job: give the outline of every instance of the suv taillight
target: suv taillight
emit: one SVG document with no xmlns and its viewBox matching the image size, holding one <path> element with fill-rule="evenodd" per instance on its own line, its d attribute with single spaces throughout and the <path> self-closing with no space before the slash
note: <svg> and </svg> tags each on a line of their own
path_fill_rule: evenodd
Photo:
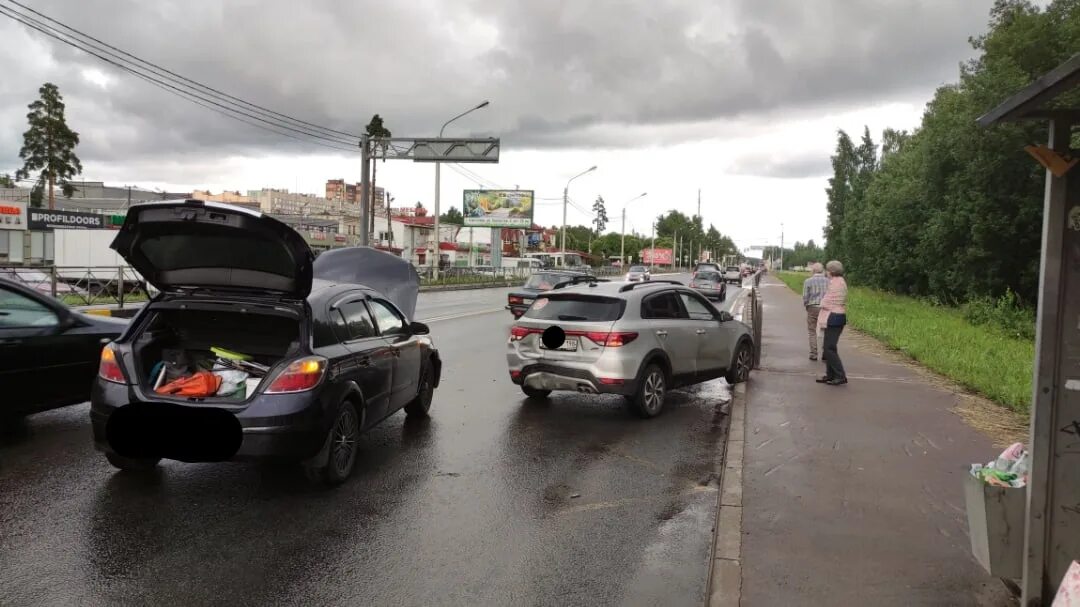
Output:
<svg viewBox="0 0 1080 607">
<path fill-rule="evenodd" d="M 510 333 L 510 341 L 512 342 L 521 340 L 533 332 L 539 334 L 543 332 L 538 329 L 534 329 L 526 327 L 516 326 L 512 326 Z"/>
<path fill-rule="evenodd" d="M 638 332 L 586 332 L 581 334 L 598 345 L 609 347 L 619 347 L 630 343 L 638 337 Z"/>
<path fill-rule="evenodd" d="M 103 347 L 100 360 L 98 373 L 99 377 L 107 381 L 123 384 L 127 383 L 122 371 L 117 360 L 116 354 L 111 345 L 107 345 Z"/>
<path fill-rule="evenodd" d="M 318 385 L 325 373 L 327 362 L 325 358 L 313 356 L 296 360 L 291 363 L 277 375 L 265 392 L 269 394 L 295 393 L 309 390 Z"/>
</svg>

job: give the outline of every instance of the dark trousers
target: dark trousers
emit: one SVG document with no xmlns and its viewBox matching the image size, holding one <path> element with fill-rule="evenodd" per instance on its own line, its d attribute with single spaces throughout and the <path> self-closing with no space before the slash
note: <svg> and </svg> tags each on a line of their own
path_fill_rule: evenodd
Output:
<svg viewBox="0 0 1080 607">
<path fill-rule="evenodd" d="M 846 380 L 846 374 L 837 350 L 838 341 L 843 330 L 843 326 L 837 327 L 825 327 L 822 347 L 823 345 L 823 354 L 822 358 L 826 365 L 826 377 L 830 379 Z"/>
</svg>

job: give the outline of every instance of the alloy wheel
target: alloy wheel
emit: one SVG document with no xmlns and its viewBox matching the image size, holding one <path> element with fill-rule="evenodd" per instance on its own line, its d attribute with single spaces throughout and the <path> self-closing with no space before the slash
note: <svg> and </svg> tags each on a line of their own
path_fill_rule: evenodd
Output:
<svg viewBox="0 0 1080 607">
<path fill-rule="evenodd" d="M 747 380 L 750 372 L 751 364 L 751 353 L 750 348 L 744 345 L 744 346 L 740 348 L 737 361 L 737 378 L 741 381 Z"/>
<path fill-rule="evenodd" d="M 355 413 L 352 407 L 346 407 L 337 420 L 333 433 L 331 458 L 336 471 L 342 474 L 347 473 L 351 466 L 356 455 L 358 432 L 358 425 Z"/>
<path fill-rule="evenodd" d="M 665 387 L 663 374 L 658 371 L 654 371 L 646 377 L 644 388 L 644 403 L 647 410 L 651 413 L 658 411 L 663 404 Z"/>
</svg>

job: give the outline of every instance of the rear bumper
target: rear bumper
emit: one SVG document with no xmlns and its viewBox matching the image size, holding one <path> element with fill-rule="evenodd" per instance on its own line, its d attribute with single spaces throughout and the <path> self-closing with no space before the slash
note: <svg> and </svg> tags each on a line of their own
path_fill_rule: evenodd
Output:
<svg viewBox="0 0 1080 607">
<path fill-rule="evenodd" d="M 599 378 L 589 371 L 553 364 L 531 364 L 518 371 L 510 371 L 513 383 L 543 390 L 562 391 L 573 391 L 594 394 L 617 394 L 627 396 L 633 395 L 636 391 L 636 379 L 610 378 Z"/>
<path fill-rule="evenodd" d="M 701 288 L 695 287 L 694 289 L 705 297 L 710 298 L 718 299 L 726 294 L 726 289 L 720 288 L 713 289 L 705 288 Z"/>
<path fill-rule="evenodd" d="M 101 452 L 116 453 L 109 435 L 109 422 L 119 409 L 130 406 L 141 408 L 138 427 L 125 428 L 125 432 L 137 433 L 136 439 L 143 443 L 160 441 L 163 451 L 161 457 L 189 462 L 209 461 L 302 460 L 312 457 L 322 448 L 331 420 L 329 414 L 314 393 L 306 393 L 256 396 L 243 410 L 231 410 L 227 407 L 195 406 L 156 401 L 142 402 L 129 399 L 129 387 L 97 380 L 93 388 L 90 414 L 95 447 Z M 227 458 L 212 450 L 202 451 L 202 444 L 210 436 L 228 435 L 240 444 Z M 219 428 L 202 428 L 198 426 L 208 413 L 216 413 L 219 420 L 228 420 Z M 158 409 L 166 414 L 159 417 L 153 413 Z"/>
</svg>

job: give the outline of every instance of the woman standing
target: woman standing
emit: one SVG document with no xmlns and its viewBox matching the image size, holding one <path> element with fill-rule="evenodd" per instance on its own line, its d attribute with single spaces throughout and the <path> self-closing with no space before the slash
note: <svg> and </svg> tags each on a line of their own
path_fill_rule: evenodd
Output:
<svg viewBox="0 0 1080 607">
<path fill-rule="evenodd" d="M 837 350 L 838 341 L 846 322 L 847 285 L 843 277 L 844 271 L 842 263 L 834 260 L 825 265 L 828 278 L 828 285 L 822 301 L 818 318 L 818 327 L 824 330 L 823 347 L 823 359 L 826 365 L 826 375 L 815 381 L 835 386 L 847 383 L 847 377 Z"/>
</svg>

